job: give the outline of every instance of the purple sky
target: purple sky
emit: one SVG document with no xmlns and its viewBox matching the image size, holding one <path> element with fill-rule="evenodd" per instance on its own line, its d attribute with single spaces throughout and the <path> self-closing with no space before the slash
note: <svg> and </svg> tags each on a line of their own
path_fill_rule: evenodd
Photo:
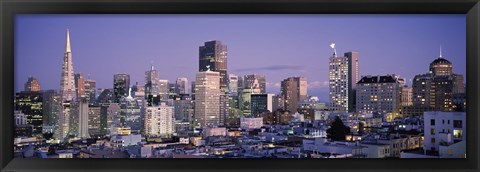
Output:
<svg viewBox="0 0 480 172">
<path fill-rule="evenodd" d="M 131 83 L 144 83 L 144 72 L 148 70 L 152 60 L 161 78 L 174 82 L 177 77 L 187 77 L 191 82 L 198 70 L 198 47 L 208 40 L 220 40 L 228 47 L 228 73 L 242 75 L 255 73 L 266 75 L 268 92 L 280 93 L 279 81 L 291 76 L 306 76 L 309 84 L 308 92 L 324 101 L 328 100 L 328 59 L 332 53 L 329 44 L 335 41 L 339 55 L 349 50 L 360 52 L 359 65 L 360 75 L 397 74 L 410 80 L 414 75 L 428 72 L 428 64 L 439 56 L 439 46 L 442 45 L 443 57 L 453 62 L 453 72 L 466 75 L 466 24 L 465 15 L 17 15 L 15 22 L 15 91 L 22 91 L 29 75 L 37 77 L 43 89 L 59 89 L 62 59 L 65 49 L 66 29 L 70 28 L 73 61 L 75 73 L 81 72 L 97 82 L 97 88 L 111 88 L 113 84 L 113 73 L 127 73 L 131 75 Z"/>
</svg>

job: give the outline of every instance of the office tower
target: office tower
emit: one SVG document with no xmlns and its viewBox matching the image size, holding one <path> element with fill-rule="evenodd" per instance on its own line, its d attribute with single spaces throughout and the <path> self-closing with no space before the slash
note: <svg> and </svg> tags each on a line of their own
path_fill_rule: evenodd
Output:
<svg viewBox="0 0 480 172">
<path fill-rule="evenodd" d="M 110 89 L 103 89 L 103 90 L 100 94 L 97 99 L 99 105 L 106 104 L 114 103 L 115 100 L 113 91 Z"/>
<path fill-rule="evenodd" d="M 85 97 L 85 81 L 83 75 L 84 74 L 78 73 L 74 75 L 75 82 L 76 96 L 78 98 L 83 97 L 81 98 Z"/>
<path fill-rule="evenodd" d="M 90 138 L 89 131 L 89 127 L 88 123 L 89 119 L 89 110 L 88 101 L 84 98 L 79 98 L 78 105 L 78 124 L 77 122 L 78 128 L 78 137 L 83 138 Z"/>
<path fill-rule="evenodd" d="M 358 68 L 359 52 L 346 52 L 343 57 L 336 56 L 335 52 L 329 60 L 329 86 L 330 90 L 329 92 L 330 104 L 331 110 L 336 111 L 351 112 L 355 111 L 355 88 L 358 81 Z"/>
<path fill-rule="evenodd" d="M 98 136 L 102 136 L 101 129 L 101 107 L 97 106 L 89 106 L 88 109 L 88 132 L 90 136 L 94 137 Z"/>
<path fill-rule="evenodd" d="M 155 70 L 153 65 L 152 64 L 150 70 L 145 72 L 145 90 L 144 94 L 146 99 L 149 95 L 156 95 L 160 94 L 160 87 L 159 78 L 159 74 L 157 70 Z"/>
<path fill-rule="evenodd" d="M 71 101 L 76 99 L 76 93 L 74 75 L 73 63 L 71 47 L 69 30 L 67 28 L 66 49 L 64 54 L 64 58 L 62 66 L 62 71 L 60 87 L 60 94 L 62 102 L 65 101 Z"/>
<path fill-rule="evenodd" d="M 59 111 L 61 107 L 60 106 L 60 98 L 56 90 L 47 90 L 43 92 L 43 109 L 42 107 L 43 113 L 42 111 L 43 117 L 43 125 L 46 126 L 55 126 L 57 123 Z"/>
<path fill-rule="evenodd" d="M 23 113 L 20 111 L 15 111 L 14 114 L 14 122 L 15 126 L 26 125 L 27 125 L 27 116 Z"/>
<path fill-rule="evenodd" d="M 429 73 L 417 75 L 414 78 L 412 85 L 413 91 L 412 90 L 413 98 L 413 108 L 421 109 L 413 115 L 421 115 L 422 111 L 453 111 L 454 106 L 452 102 L 453 95 L 459 93 L 464 93 L 465 88 L 464 85 L 463 76 L 452 72 L 452 63 L 443 58 L 440 53 L 440 57 L 431 62 L 430 67 Z"/>
<path fill-rule="evenodd" d="M 116 134 L 117 133 L 117 129 L 121 127 L 120 114 L 121 109 L 119 104 L 117 103 L 112 103 L 110 104 L 109 104 L 107 109 L 106 124 L 107 128 L 106 132 L 110 135 Z"/>
<path fill-rule="evenodd" d="M 195 119 L 194 126 L 197 127 L 202 128 L 206 126 L 220 126 L 220 97 L 221 93 L 220 86 L 220 72 L 207 71 L 203 72 L 198 72 L 196 75 L 196 83 L 195 87 L 196 91 L 195 94 L 196 98 L 195 103 Z"/>
<path fill-rule="evenodd" d="M 228 81 L 228 93 L 231 95 L 238 95 L 238 76 L 233 74 L 229 74 Z"/>
<path fill-rule="evenodd" d="M 130 76 L 127 74 L 116 74 L 115 73 L 113 82 L 114 84 L 114 95 L 115 101 L 117 104 L 122 96 L 125 97 L 127 96 L 130 89 Z"/>
<path fill-rule="evenodd" d="M 273 112 L 273 98 L 274 94 L 266 94 L 263 93 L 259 94 L 251 94 L 251 114 L 256 117 L 257 117 L 261 116 L 259 115 L 265 112 Z"/>
<path fill-rule="evenodd" d="M 120 113 L 121 115 L 122 127 L 130 127 L 131 132 L 139 133 L 143 129 L 143 125 L 141 117 L 142 117 L 142 113 L 143 103 L 144 98 L 137 100 L 132 97 L 130 92 L 130 95 L 127 97 L 123 97 L 120 102 L 120 106 L 121 110 Z"/>
<path fill-rule="evenodd" d="M 27 82 L 25 84 L 25 91 L 37 92 L 40 91 L 41 87 L 40 83 L 38 81 L 35 77 L 31 76 L 32 77 L 29 77 Z"/>
<path fill-rule="evenodd" d="M 159 80 L 159 90 L 160 100 L 164 102 L 166 102 L 169 98 L 169 90 L 170 92 L 168 80 Z"/>
<path fill-rule="evenodd" d="M 437 154 L 443 150 L 441 149 L 449 150 L 455 149 L 451 152 L 457 153 L 460 151 L 464 151 L 460 154 L 464 157 L 465 151 L 465 143 L 467 134 L 466 125 L 466 112 L 446 112 L 430 111 L 424 113 L 424 147 L 423 149 L 425 154 Z M 460 145 L 463 143 L 463 146 Z"/>
<path fill-rule="evenodd" d="M 266 80 L 264 75 L 252 74 L 250 75 L 245 75 L 243 81 L 245 90 L 246 89 L 258 89 L 261 91 L 258 93 L 265 93 L 266 91 Z"/>
<path fill-rule="evenodd" d="M 356 88 L 356 112 L 361 113 L 387 113 L 391 112 L 395 113 L 399 112 L 401 100 L 401 84 L 398 77 L 394 75 L 374 76 L 369 75 L 361 78 L 358 82 Z"/>
<path fill-rule="evenodd" d="M 272 101 L 272 105 L 273 111 L 275 111 L 279 109 L 284 109 L 284 102 L 283 97 L 280 93 L 280 95 L 277 95 L 273 96 Z"/>
<path fill-rule="evenodd" d="M 15 123 L 14 136 L 15 138 L 20 137 L 31 137 L 33 133 L 33 126 L 28 124 L 26 115 L 24 114 L 20 111 L 15 111 L 14 114 L 14 125 Z"/>
<path fill-rule="evenodd" d="M 244 81 L 244 77 L 242 76 L 238 76 L 238 83 L 237 88 L 239 93 L 242 92 L 245 87 Z"/>
<path fill-rule="evenodd" d="M 15 110 L 20 112 L 24 114 L 27 118 L 27 124 L 33 125 L 34 129 L 32 134 L 41 134 L 42 132 L 43 120 L 43 93 L 39 92 L 23 92 L 23 91 L 19 93 L 16 93 L 15 102 Z"/>
<path fill-rule="evenodd" d="M 401 97 L 401 106 L 405 107 L 408 106 L 412 106 L 413 104 L 413 88 L 409 87 L 405 85 L 405 86 L 400 89 L 402 90 Z"/>
<path fill-rule="evenodd" d="M 92 105 L 96 104 L 96 81 L 88 79 L 84 81 L 85 95 L 86 98 L 90 105 Z"/>
<path fill-rule="evenodd" d="M 183 94 L 187 94 L 188 92 L 188 79 L 184 77 L 179 77 L 181 78 L 177 78 L 175 86 L 175 93 L 178 95 Z"/>
<path fill-rule="evenodd" d="M 168 99 L 172 99 L 177 95 L 176 90 L 176 84 L 174 83 L 169 83 L 168 86 Z"/>
<path fill-rule="evenodd" d="M 260 89 L 256 89 L 244 88 L 240 94 L 241 94 L 239 97 L 239 108 L 242 116 L 251 116 L 251 95 L 256 93 L 260 93 Z"/>
<path fill-rule="evenodd" d="M 284 102 L 284 110 L 286 110 L 291 111 L 289 112 L 293 114 L 298 111 L 297 110 L 299 103 L 307 99 L 307 82 L 306 78 L 302 77 L 291 77 L 286 79 L 281 82 L 281 90 Z"/>
<path fill-rule="evenodd" d="M 61 107 L 59 111 L 58 120 L 56 131 L 54 135 L 55 138 L 62 140 L 66 137 L 67 137 L 71 129 L 70 128 L 70 119 L 71 113 L 73 113 L 74 108 L 72 107 L 72 103 L 68 101 L 65 101 L 61 103 Z"/>
<path fill-rule="evenodd" d="M 192 81 L 191 84 L 191 92 L 192 100 L 195 100 L 195 88 L 196 90 L 195 86 L 196 82 L 194 81 Z"/>
<path fill-rule="evenodd" d="M 183 94 L 179 96 L 177 96 L 174 100 L 174 116 L 176 121 L 187 122 L 188 122 L 192 121 L 194 108 L 194 104 L 191 97 L 187 94 Z"/>
<path fill-rule="evenodd" d="M 174 132 L 174 107 L 166 105 L 166 103 L 161 103 L 161 105 L 156 107 L 147 107 L 146 109 L 144 129 L 145 133 L 145 135 L 150 136 L 170 137 Z"/>
<path fill-rule="evenodd" d="M 199 72 L 210 71 L 219 72 L 220 74 L 220 88 L 222 92 L 226 92 L 227 90 L 227 46 L 222 44 L 220 41 L 215 40 L 213 41 L 209 41 L 204 43 L 204 46 L 200 46 L 199 49 Z"/>
<path fill-rule="evenodd" d="M 141 98 L 145 99 L 146 95 L 145 97 L 145 86 L 143 85 L 138 84 L 138 82 L 133 86 L 132 91 L 132 96 L 135 98 Z"/>
</svg>

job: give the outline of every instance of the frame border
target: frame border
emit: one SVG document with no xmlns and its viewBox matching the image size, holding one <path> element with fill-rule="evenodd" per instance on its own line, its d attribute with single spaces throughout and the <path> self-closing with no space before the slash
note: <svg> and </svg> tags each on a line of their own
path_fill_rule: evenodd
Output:
<svg viewBox="0 0 480 172">
<path fill-rule="evenodd" d="M 478 165 L 480 152 L 479 147 L 480 139 L 479 110 L 478 106 L 480 95 L 478 90 L 480 81 L 479 45 L 480 37 L 480 5 L 479 0 L 338 0 L 256 0 L 237 1 L 233 0 L 205 0 L 201 2 L 197 0 L 104 0 L 98 1 L 88 0 L 84 1 L 78 0 L 63 1 L 55 0 L 5 0 L 0 2 L 0 25 L 0 50 L 1 54 L 0 65 L 0 171 L 138 171 L 207 171 L 217 170 L 242 171 L 246 170 L 263 171 L 316 171 L 320 170 L 333 171 L 372 171 L 376 170 L 407 171 L 479 171 Z M 14 79 L 14 19 L 16 14 L 446 14 L 466 14 L 467 27 L 467 64 L 466 85 L 467 101 L 470 106 L 467 110 L 467 158 L 463 159 L 331 159 L 326 160 L 304 159 L 149 159 L 13 159 L 13 103 L 14 91 L 13 87 Z"/>
</svg>

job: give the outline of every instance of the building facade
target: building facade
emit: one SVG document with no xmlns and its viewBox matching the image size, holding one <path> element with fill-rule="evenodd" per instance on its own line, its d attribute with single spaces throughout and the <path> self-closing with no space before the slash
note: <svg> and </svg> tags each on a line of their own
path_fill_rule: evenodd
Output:
<svg viewBox="0 0 480 172">
<path fill-rule="evenodd" d="M 386 75 L 382 76 L 365 76 L 361 78 L 356 87 L 356 112 L 363 113 L 387 113 L 391 112 L 395 113 L 399 112 L 400 108 L 401 98 L 401 84 L 399 81 L 397 76 L 393 75 Z"/>
<path fill-rule="evenodd" d="M 206 71 L 197 73 L 196 77 L 196 81 L 195 90 L 196 88 L 195 97 L 195 119 L 194 126 L 201 128 L 207 126 L 219 126 L 224 124 L 220 119 L 220 98 L 221 94 L 220 85 L 221 80 L 220 79 L 220 72 Z"/>
<path fill-rule="evenodd" d="M 30 76 L 25 84 L 25 91 L 37 92 L 41 90 L 41 86 L 39 82 L 35 77 L 31 76 L 31 78 Z"/>
<path fill-rule="evenodd" d="M 199 72 L 210 71 L 219 72 L 220 74 L 220 89 L 224 92 L 228 91 L 227 90 L 227 46 L 222 44 L 221 41 L 216 40 L 210 41 L 204 43 L 204 45 L 199 47 Z"/>
<path fill-rule="evenodd" d="M 332 111 L 338 111 L 351 112 L 355 111 L 355 103 L 356 97 L 355 88 L 359 78 L 358 72 L 359 54 L 358 52 L 346 52 L 343 57 L 336 56 L 336 52 L 329 60 L 329 89 L 330 107 Z"/>
<path fill-rule="evenodd" d="M 283 99 L 284 106 L 284 110 L 289 110 L 292 114 L 296 112 L 300 103 L 308 98 L 307 95 L 307 79 L 303 77 L 291 77 L 286 79 L 281 82 L 281 92 Z"/>
</svg>

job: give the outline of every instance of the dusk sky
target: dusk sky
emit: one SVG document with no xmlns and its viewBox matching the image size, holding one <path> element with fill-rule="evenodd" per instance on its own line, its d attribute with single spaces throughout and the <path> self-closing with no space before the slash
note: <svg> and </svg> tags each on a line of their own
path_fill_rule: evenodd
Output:
<svg viewBox="0 0 480 172">
<path fill-rule="evenodd" d="M 341 55 L 348 51 L 359 51 L 359 75 L 374 75 L 397 74 L 407 79 L 410 87 L 410 80 L 417 74 L 428 73 L 429 63 L 438 57 L 440 44 L 443 50 L 443 57 L 452 62 L 454 73 L 466 75 L 466 15 L 243 15 L 37 15 L 16 15 L 15 25 L 15 92 L 22 91 L 29 76 L 35 76 L 39 81 L 43 90 L 50 89 L 59 89 L 63 57 L 65 49 L 66 29 L 70 29 L 70 33 L 74 71 L 97 81 L 97 88 L 113 88 L 113 75 L 117 73 L 126 73 L 131 75 L 131 85 L 137 82 L 144 84 L 144 74 L 149 68 L 152 61 L 162 78 L 174 83 L 177 77 L 186 77 L 192 82 L 198 69 L 199 47 L 209 40 L 219 40 L 228 47 L 228 73 L 240 75 L 253 74 L 261 74 L 266 76 L 268 93 L 280 93 L 280 81 L 291 76 L 303 76 L 307 78 L 309 95 L 317 96 L 323 101 L 328 101 L 328 63 L 333 51 L 329 46 L 334 41 L 337 46 L 337 53 Z"/>
</svg>

